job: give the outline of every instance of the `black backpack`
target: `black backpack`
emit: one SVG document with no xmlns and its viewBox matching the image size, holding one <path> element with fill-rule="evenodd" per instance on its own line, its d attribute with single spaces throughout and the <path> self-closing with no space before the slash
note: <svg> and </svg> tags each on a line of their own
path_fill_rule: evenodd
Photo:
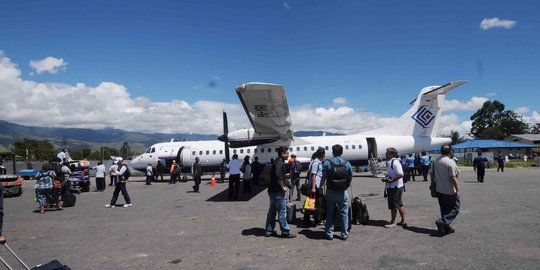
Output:
<svg viewBox="0 0 540 270">
<path fill-rule="evenodd" d="M 128 166 L 124 164 L 123 166 L 127 169 L 126 170 L 123 174 L 123 176 L 122 174 L 124 180 L 128 180 L 130 178 L 131 174 L 131 172 Z"/>
<path fill-rule="evenodd" d="M 351 177 L 348 173 L 346 168 L 345 163 L 341 163 L 335 164 L 329 160 L 331 168 L 329 173 L 327 177 L 327 188 L 333 190 L 338 191 L 342 191 L 347 190 L 350 185 Z"/>
<path fill-rule="evenodd" d="M 265 164 L 260 174 L 258 179 L 261 186 L 268 187 L 271 185 L 273 173 L 273 164 L 269 162 L 270 163 Z"/>
</svg>

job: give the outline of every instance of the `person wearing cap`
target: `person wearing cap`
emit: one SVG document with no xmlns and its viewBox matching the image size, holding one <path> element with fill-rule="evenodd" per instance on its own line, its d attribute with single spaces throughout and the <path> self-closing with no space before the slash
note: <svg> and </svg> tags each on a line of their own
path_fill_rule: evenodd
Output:
<svg viewBox="0 0 540 270">
<path fill-rule="evenodd" d="M 113 165 L 111 165 L 109 170 L 110 178 L 110 182 L 109 186 L 111 186 L 116 185 L 118 181 L 117 177 L 117 173 L 116 172 L 118 169 L 118 161 L 115 160 L 113 163 Z"/>
<path fill-rule="evenodd" d="M 105 205 L 105 207 L 110 208 L 114 208 L 120 192 L 122 192 L 122 194 L 124 198 L 126 203 L 122 206 L 125 207 L 131 207 L 132 203 L 129 195 L 127 191 L 126 185 L 128 180 L 124 176 L 127 170 L 128 170 L 127 166 L 124 162 L 122 158 L 118 160 L 119 170 L 115 173 L 117 173 L 118 180 L 119 180 L 115 187 L 115 189 L 113 193 L 113 196 L 110 203 Z"/>
<path fill-rule="evenodd" d="M 293 198 L 295 188 L 296 188 L 297 198 L 296 200 L 299 201 L 301 200 L 300 185 L 300 175 L 302 167 L 302 165 L 297 159 L 296 153 L 292 153 L 291 156 L 291 160 L 289 161 L 290 169 L 290 176 L 292 187 L 290 188 L 289 195 L 289 201 L 292 201 L 292 196 Z"/>
</svg>

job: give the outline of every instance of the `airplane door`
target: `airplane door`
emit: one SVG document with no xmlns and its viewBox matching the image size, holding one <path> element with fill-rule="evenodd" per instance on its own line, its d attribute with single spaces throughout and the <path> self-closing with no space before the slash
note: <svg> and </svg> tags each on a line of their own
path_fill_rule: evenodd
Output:
<svg viewBox="0 0 540 270">
<path fill-rule="evenodd" d="M 177 163 L 180 165 L 181 168 L 183 165 L 183 159 L 182 152 L 184 149 L 183 145 L 179 150 L 176 156 Z"/>
<path fill-rule="evenodd" d="M 377 144 L 375 138 L 371 137 L 370 138 L 366 138 L 367 142 L 368 150 L 368 158 L 379 158 L 378 153 Z"/>
</svg>

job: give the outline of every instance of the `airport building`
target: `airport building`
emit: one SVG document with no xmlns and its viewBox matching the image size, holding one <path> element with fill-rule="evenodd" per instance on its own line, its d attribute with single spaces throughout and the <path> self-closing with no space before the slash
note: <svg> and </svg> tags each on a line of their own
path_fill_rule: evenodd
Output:
<svg viewBox="0 0 540 270">
<path fill-rule="evenodd" d="M 532 159 L 533 155 L 532 149 L 540 147 L 539 145 L 529 144 L 511 141 L 485 140 L 471 140 L 458 144 L 452 146 L 455 157 L 459 159 L 471 160 L 478 155 L 479 150 L 491 161 L 500 154 L 509 158 L 510 159 L 523 159 L 525 156 Z M 429 154 L 439 154 L 440 147 L 436 147 L 428 150 Z"/>
<path fill-rule="evenodd" d="M 504 140 L 506 141 L 517 142 L 526 144 L 530 144 L 538 146 L 535 148 L 540 148 L 540 134 L 513 134 L 511 135 Z"/>
</svg>

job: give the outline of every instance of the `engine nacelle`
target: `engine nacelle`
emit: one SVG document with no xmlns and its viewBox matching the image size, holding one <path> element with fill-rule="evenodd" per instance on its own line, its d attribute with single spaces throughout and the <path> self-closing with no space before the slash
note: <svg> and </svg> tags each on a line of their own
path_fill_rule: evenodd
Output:
<svg viewBox="0 0 540 270">
<path fill-rule="evenodd" d="M 271 143 L 281 138 L 278 136 L 270 136 L 262 134 L 255 134 L 253 127 L 248 129 L 243 129 L 234 131 L 229 133 L 228 136 L 229 146 L 232 148 L 237 148 L 251 146 L 259 145 Z"/>
</svg>

